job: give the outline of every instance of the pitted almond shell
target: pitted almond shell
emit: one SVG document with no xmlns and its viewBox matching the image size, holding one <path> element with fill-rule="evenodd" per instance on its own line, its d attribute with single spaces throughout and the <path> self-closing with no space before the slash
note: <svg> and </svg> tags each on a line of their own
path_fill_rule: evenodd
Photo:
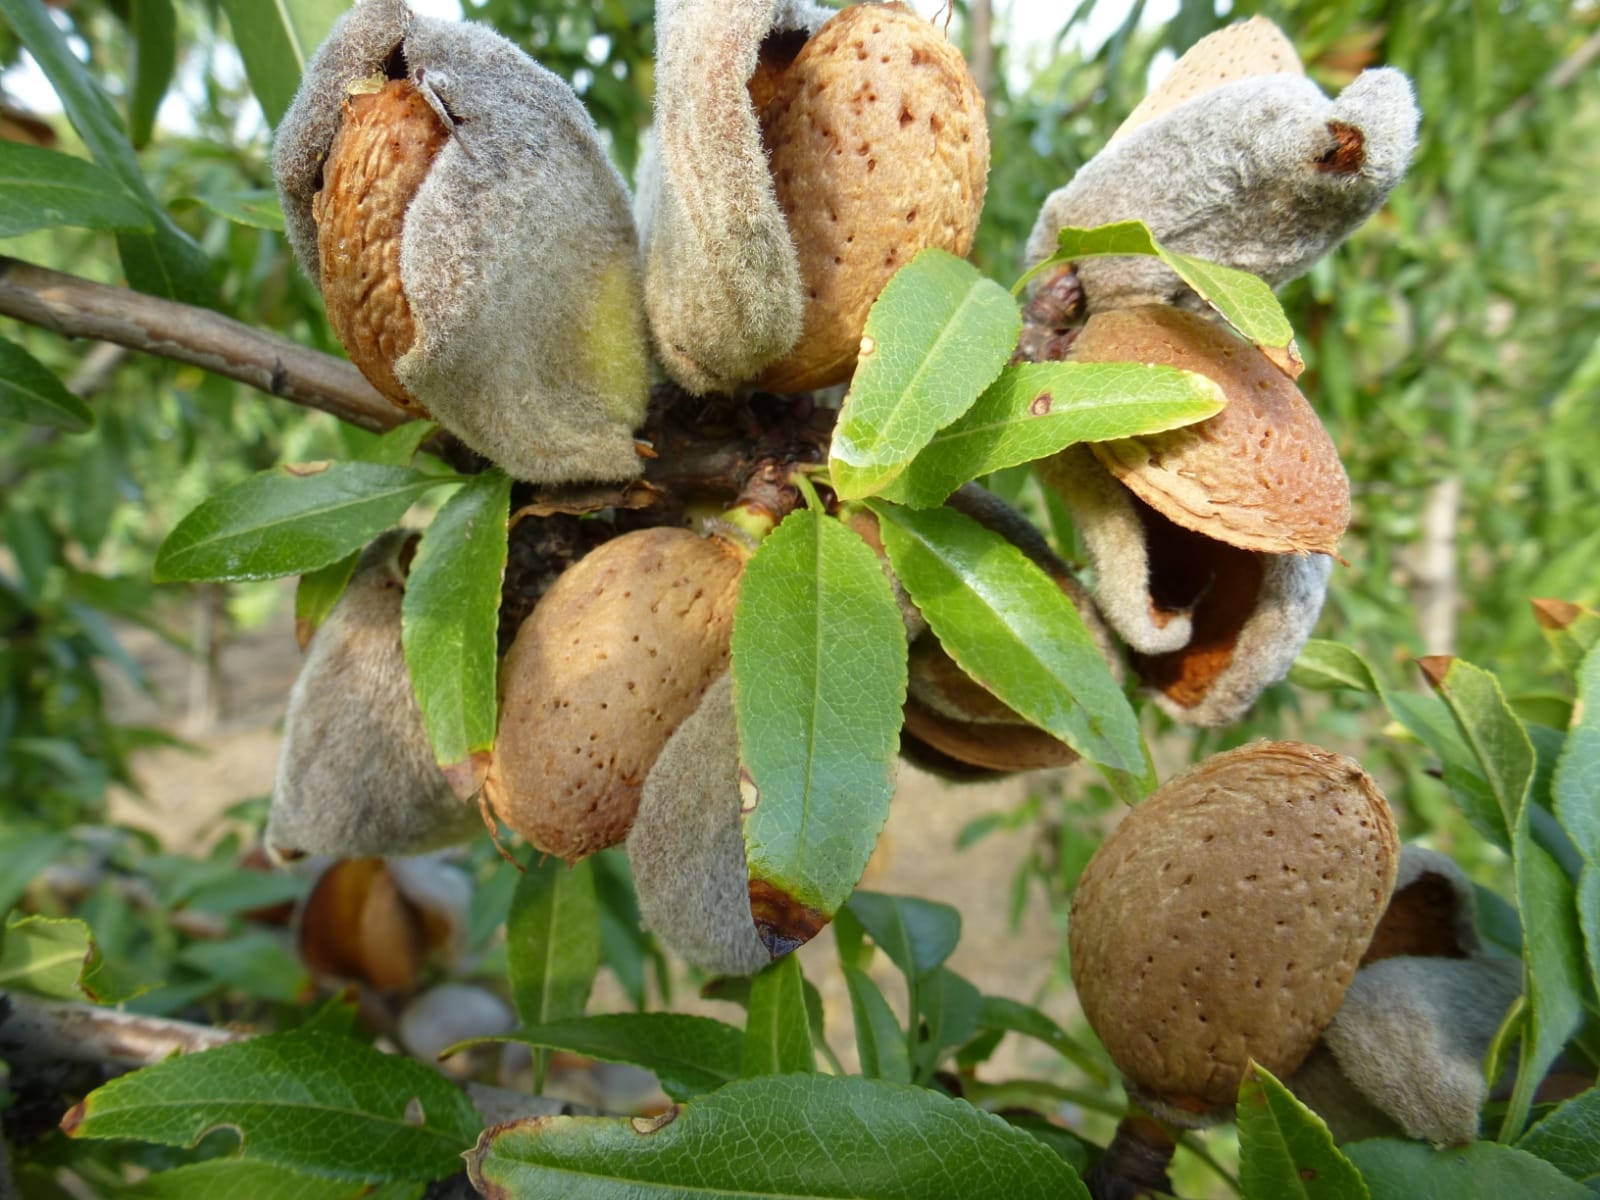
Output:
<svg viewBox="0 0 1600 1200">
<path fill-rule="evenodd" d="M 847 380 L 854 367 L 869 308 L 892 275 L 922 249 L 935 246 L 964 257 L 971 248 L 986 188 L 989 148 L 982 98 L 960 53 L 936 27 L 898 3 L 850 7 L 828 21 L 774 80 L 771 68 L 758 72 L 753 103 L 771 97 L 757 110 L 777 197 L 797 250 L 805 292 L 802 333 L 795 347 L 754 381 L 756 387 L 781 392 L 804 391 Z"/>
<path fill-rule="evenodd" d="M 1073 898 L 1070 931 L 1072 972 L 1084 1012 L 1111 1057 L 1136 1090 L 1160 1101 L 1170 1110 L 1200 1114 L 1232 1105 L 1246 1064 L 1251 1058 L 1284 1079 L 1300 1065 L 1337 1011 L 1396 881 L 1399 846 L 1393 818 L 1382 794 L 1356 761 L 1311 745 L 1258 742 L 1208 759 L 1166 783 L 1127 815 L 1092 857 Z"/>
<path fill-rule="evenodd" d="M 685 528 L 662 528 L 633 531 L 608 541 L 578 561 L 551 586 L 522 625 L 500 668 L 499 729 L 484 794 L 498 817 L 537 848 L 572 862 L 622 840 L 630 828 L 645 778 L 666 740 L 697 706 L 707 687 L 727 670 L 733 614 L 745 553 L 720 537 L 705 537 Z"/>
<path fill-rule="evenodd" d="M 342 122 L 330 148 L 324 168 L 322 189 L 313 197 L 312 212 L 317 228 L 322 291 L 330 324 L 351 359 L 376 389 L 403 409 L 421 416 L 429 415 L 394 374 L 394 364 L 416 341 L 416 325 L 401 283 L 400 254 L 406 212 L 450 132 L 411 80 L 391 80 L 375 92 L 350 95 L 345 102 Z"/>
<path fill-rule="evenodd" d="M 1096 457 L 1139 498 L 1179 526 L 1243 549 L 1274 553 L 1307 552 L 1334 554 L 1350 518 L 1349 483 L 1334 444 L 1297 387 L 1256 349 L 1212 319 L 1171 306 L 1146 306 L 1092 315 L 1071 348 L 1069 360 L 1083 362 L 1131 361 L 1174 366 L 1204 374 L 1219 384 L 1228 402 L 1223 411 L 1201 423 L 1170 431 L 1091 444 Z"/>
</svg>

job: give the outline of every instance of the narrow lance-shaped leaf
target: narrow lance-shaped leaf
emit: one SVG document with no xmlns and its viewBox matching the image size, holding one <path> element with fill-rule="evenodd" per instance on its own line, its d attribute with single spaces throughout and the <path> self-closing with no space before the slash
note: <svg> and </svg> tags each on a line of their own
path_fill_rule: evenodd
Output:
<svg viewBox="0 0 1600 1200">
<path fill-rule="evenodd" d="M 279 577 L 319 569 L 355 551 L 400 519 L 410 505 L 431 489 L 453 481 L 406 468 L 358 462 L 341 462 L 279 467 L 265 471 L 210 497 L 180 521 L 158 551 L 154 571 L 157 580 L 237 581 Z"/>
<path fill-rule="evenodd" d="M 1600 1088 L 1592 1088 L 1559 1105 L 1524 1134 L 1516 1143 L 1517 1147 L 1554 1165 L 1571 1178 L 1591 1185 L 1600 1184 Z"/>
<path fill-rule="evenodd" d="M 116 111 L 82 62 L 73 54 L 64 33 L 56 25 L 41 0 L 0 0 L 0 8 L 49 80 L 73 126 L 96 161 L 119 179 L 124 189 L 145 205 L 155 227 L 153 233 L 119 233 L 118 245 L 130 283 L 139 290 L 169 298 L 199 303 L 213 303 L 216 297 L 209 261 L 201 248 L 172 222 L 150 189 Z"/>
<path fill-rule="evenodd" d="M 810 507 L 788 515 L 749 561 L 742 580 L 732 639 L 732 671 L 742 759 L 747 780 L 744 826 L 754 916 L 764 941 L 775 954 L 788 951 L 811 937 L 846 899 L 860 877 L 888 813 L 906 685 L 906 643 L 902 621 L 877 557 L 854 532 Z"/>
<path fill-rule="evenodd" d="M 275 191 L 261 189 L 244 191 L 214 192 L 180 198 L 171 205 L 176 210 L 197 205 L 238 225 L 283 233 L 286 227 L 280 201 Z"/>
<path fill-rule="evenodd" d="M 89 161 L 18 142 L 0 141 L 0 238 L 58 226 L 71 226 L 97 230 L 152 230 L 152 215 L 111 173 Z"/>
<path fill-rule="evenodd" d="M 529 866 L 519 878 L 511 903 L 506 928 L 508 972 L 518 1019 L 526 1027 L 583 1015 L 599 965 L 601 929 L 592 863 L 587 859 L 570 868 L 558 859 L 549 858 Z M 542 1050 L 535 1058 L 535 1092 L 542 1091 L 545 1062 Z"/>
<path fill-rule="evenodd" d="M 1600 991 L 1600 802 L 1600 679 L 1600 648 L 1588 652 L 1577 674 L 1578 702 L 1577 719 L 1568 731 L 1551 787 L 1555 814 L 1585 861 L 1579 879 L 1577 898 L 1580 927 L 1583 933 L 1592 984 Z"/>
<path fill-rule="evenodd" d="M 940 967 L 922 978 L 915 992 L 921 1023 L 915 1057 L 915 1078 L 920 1082 L 931 1080 L 945 1052 L 962 1044 L 977 1030 L 982 1001 L 981 994 L 973 984 L 947 968 Z"/>
<path fill-rule="evenodd" d="M 1126 437 L 1176 428 L 1210 417 L 1220 411 L 1226 402 L 1217 384 L 1204 376 L 1165 366 L 1143 364 L 1050 362 L 1007 366 L 965 414 L 938 432 L 899 477 L 881 489 L 882 498 L 919 507 L 938 505 L 961 484 L 1001 469 L 1048 456 L 1073 443 Z"/>
<path fill-rule="evenodd" d="M 910 1083 L 911 1071 L 905 1031 L 901 1028 L 881 991 L 866 972 L 855 966 L 845 964 L 842 968 L 850 999 L 858 1054 L 863 1075 L 870 1078 L 879 1078 L 892 1083 Z"/>
<path fill-rule="evenodd" d="M 519 1122 L 487 1131 L 468 1159 L 469 1177 L 481 1193 L 539 1200 L 582 1195 L 587 1200 L 626 1200 L 647 1194 L 682 1200 L 724 1200 L 727 1196 L 870 1200 L 907 1200 L 911 1197 L 1004 1197 L 1008 1200 L 1088 1200 L 1084 1185 L 1069 1165 L 1036 1140 L 993 1115 L 927 1089 L 851 1077 L 795 1073 L 742 1081 L 654 1118 L 552 1118 Z"/>
<path fill-rule="evenodd" d="M 1294 343 L 1293 329 L 1270 287 L 1258 276 L 1169 250 L 1159 244 L 1141 220 L 1112 223 L 1092 229 L 1064 228 L 1058 234 L 1058 251 L 1030 271 L 1017 286 L 1018 290 L 1037 274 L 1053 265 L 1101 255 L 1152 255 L 1158 257 L 1248 340 L 1253 342 L 1291 377 L 1298 376 L 1303 366 Z"/>
<path fill-rule="evenodd" d="M 326 1178 L 375 1181 L 439 1179 L 458 1170 L 461 1155 L 483 1125 L 463 1093 L 428 1066 L 400 1056 L 388 1055 L 354 1039 L 317 1032 L 300 1031 L 255 1038 L 168 1060 L 121 1077 L 97 1089 L 64 1117 L 63 1128 L 72 1137 L 88 1139 L 132 1139 L 190 1148 L 211 1131 L 225 1125 L 238 1131 L 244 1157 Z"/>
<path fill-rule="evenodd" d="M 57 831 L 33 830 L 0 821 L 0 925 L 4 922 L 6 913 L 22 896 L 37 873 L 56 858 L 67 845 L 67 835 Z"/>
<path fill-rule="evenodd" d="M 1272 1197 L 1276 1200 L 1369 1200 L 1369 1192 L 1356 1167 L 1338 1150 L 1325 1123 L 1266 1070 L 1252 1063 L 1241 1082 L 1237 1109 L 1240 1145 L 1240 1180 L 1245 1197 Z"/>
<path fill-rule="evenodd" d="M 296 588 L 295 601 L 296 635 L 303 648 L 340 598 L 353 575 L 360 554 L 358 550 L 323 568 L 303 574 Z M 359 461 L 401 466 L 409 465 L 421 444 L 438 426 L 432 421 L 409 421 L 376 437 L 364 451 L 356 456 Z"/>
<path fill-rule="evenodd" d="M 915 510 L 873 502 L 884 544 L 896 573 L 944 647 L 961 668 L 1022 717 L 1062 740 L 1085 758 L 1127 778 L 1148 775 L 1143 744 L 1133 711 L 1067 594 L 1014 545 L 962 514 L 948 509 Z"/>
<path fill-rule="evenodd" d="M 1098 1057 L 1070 1035 L 1053 1019 L 1037 1009 L 1010 998 L 999 996 L 984 996 L 979 1016 L 979 1028 L 986 1030 L 1002 1030 L 1033 1038 L 1053 1048 L 1099 1086 L 1109 1086 L 1109 1076 L 1103 1058 Z"/>
<path fill-rule="evenodd" d="M 946 961 L 958 942 L 961 930 L 961 913 L 951 905 L 915 897 L 856 891 L 848 901 L 848 910 L 873 941 L 910 981 L 934 971 Z"/>
<path fill-rule="evenodd" d="M 816 1067 L 809 1026 L 804 989 L 804 978 L 796 955 L 785 956 L 762 970 L 751 982 L 741 1073 L 742 1077 L 812 1071 Z"/>
<path fill-rule="evenodd" d="M 1589 651 L 1600 643 L 1600 611 L 1559 599 L 1541 598 L 1530 602 L 1540 629 L 1566 670 L 1576 671 Z"/>
<path fill-rule="evenodd" d="M 402 637 L 406 662 L 436 759 L 456 793 L 466 799 L 476 793 L 486 773 L 496 729 L 497 620 L 508 549 L 507 528 L 511 480 L 496 468 L 471 479 L 448 501 L 425 532 L 408 577 L 403 603 Z"/>
<path fill-rule="evenodd" d="M 252 88 L 270 124 L 276 126 L 291 102 L 309 58 L 326 37 L 338 16 L 349 6 L 348 0 L 277 0 L 273 3 L 263 3 L 259 0 L 222 0 Z"/>
<path fill-rule="evenodd" d="M 15 343 L 0 339 L 0 419 L 23 422 L 58 429 L 68 433 L 81 433 L 93 427 L 93 415 L 81 399 L 70 392 L 54 373 Z"/>
<path fill-rule="evenodd" d="M 858 366 L 836 424 L 830 456 L 832 482 L 843 499 L 871 496 L 899 474 L 939 429 L 960 416 L 997 375 L 1014 349 L 1022 321 L 1015 301 L 997 284 L 982 277 L 975 268 L 945 251 L 927 248 L 896 273 L 874 303 L 866 323 Z"/>
<path fill-rule="evenodd" d="M 1290 679 L 1293 685 L 1319 691 L 1351 690 L 1376 695 L 1379 689 L 1375 674 L 1359 653 L 1341 644 L 1312 638 L 1302 649 L 1291 670 Z"/>
<path fill-rule="evenodd" d="M 128 124 L 132 143 L 137 147 L 144 147 L 150 140 L 158 110 L 165 96 L 175 69 L 177 53 L 176 32 L 177 21 L 172 0 L 131 0 L 129 21 L 133 38 L 132 86 L 128 98 Z"/>
<path fill-rule="evenodd" d="M 1582 949 L 1572 882 L 1548 852 L 1534 842 L 1528 793 L 1535 771 L 1535 755 L 1526 730 L 1507 704 L 1494 675 L 1460 659 L 1437 656 L 1418 660 L 1426 677 L 1443 698 L 1509 826 L 1519 912 L 1523 915 L 1525 991 L 1529 1012 L 1516 1081 L 1501 1127 L 1505 1141 L 1518 1135 L 1526 1121 L 1538 1083 L 1582 1021 Z"/>
<path fill-rule="evenodd" d="M 603 1061 L 630 1063 L 655 1073 L 665 1092 L 675 1100 L 717 1089 L 740 1076 L 745 1035 L 740 1029 L 713 1019 L 682 1014 L 654 1013 L 604 1014 L 547 1023 L 518 1030 L 512 1034 L 463 1042 L 457 1049 L 483 1042 L 512 1042 L 563 1051 Z"/>
</svg>

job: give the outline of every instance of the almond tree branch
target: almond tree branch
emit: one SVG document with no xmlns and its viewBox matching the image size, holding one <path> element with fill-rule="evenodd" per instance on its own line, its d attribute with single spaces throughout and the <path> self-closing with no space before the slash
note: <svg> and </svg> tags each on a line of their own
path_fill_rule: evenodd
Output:
<svg viewBox="0 0 1600 1200">
<path fill-rule="evenodd" d="M 368 430 L 384 431 L 409 418 L 373 388 L 351 363 L 207 310 L 92 281 L 0 256 L 0 313 L 70 338 L 91 338 L 194 365 L 305 406 L 322 410 Z"/>
<path fill-rule="evenodd" d="M 15 1066 L 77 1062 L 126 1069 L 154 1064 L 177 1052 L 190 1053 L 211 1049 L 249 1035 L 173 1019 L 121 1012 L 84 1004 L 51 1001 L 15 992 L 0 992 L 0 1054 Z"/>
</svg>

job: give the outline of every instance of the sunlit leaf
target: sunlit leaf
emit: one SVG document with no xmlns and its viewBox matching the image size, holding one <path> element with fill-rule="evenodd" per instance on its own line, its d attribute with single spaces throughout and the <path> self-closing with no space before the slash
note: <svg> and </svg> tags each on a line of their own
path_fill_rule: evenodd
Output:
<svg viewBox="0 0 1600 1200">
<path fill-rule="evenodd" d="M 1325 1123 L 1305 1106 L 1266 1070 L 1253 1063 L 1241 1082 L 1237 1111 L 1240 1145 L 1240 1181 L 1246 1200 L 1369 1200 L 1369 1192 L 1355 1166 L 1336 1147 Z"/>
<path fill-rule="evenodd" d="M 108 231 L 124 230 L 152 231 L 154 219 L 144 205 L 126 191 L 116 176 L 92 162 L 19 142 L 0 140 L 0 237 L 10 237 L 40 229 L 69 226 Z"/>
</svg>

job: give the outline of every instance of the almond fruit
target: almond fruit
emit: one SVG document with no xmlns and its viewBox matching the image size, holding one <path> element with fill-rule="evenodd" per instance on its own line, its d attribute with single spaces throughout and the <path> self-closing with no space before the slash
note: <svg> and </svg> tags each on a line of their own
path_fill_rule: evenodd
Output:
<svg viewBox="0 0 1600 1200">
<path fill-rule="evenodd" d="M 1071 909 L 1070 940 L 1073 976 L 1085 1014 L 1135 1096 L 1162 1117 L 1182 1123 L 1200 1123 L 1233 1104 L 1246 1063 L 1252 1059 L 1284 1079 L 1305 1059 L 1336 1012 L 1387 903 L 1396 875 L 1399 846 L 1393 818 L 1381 792 L 1355 761 L 1306 744 L 1259 742 L 1211 757 L 1166 783 L 1125 817 L 1093 856 L 1078 885 Z"/>
<path fill-rule="evenodd" d="M 843 10 L 806 43 L 774 84 L 763 78 L 761 91 L 771 96 L 758 114 L 778 201 L 798 253 L 804 298 L 801 338 L 789 352 L 759 375 L 753 386 L 779 392 L 803 391 L 843 382 L 853 371 L 868 310 L 892 275 L 922 249 L 936 246 L 963 257 L 970 251 L 986 189 L 989 149 L 982 98 L 960 53 L 938 29 L 900 4 L 865 4 Z"/>
<path fill-rule="evenodd" d="M 523 623 L 501 665 L 499 728 L 484 793 L 497 816 L 537 848 L 572 862 L 623 839 L 631 825 L 643 783 L 664 743 L 698 704 L 707 687 L 727 670 L 733 613 L 745 555 L 728 540 L 680 528 L 652 528 L 623 534 L 590 552 L 555 581 Z"/>
<path fill-rule="evenodd" d="M 265 837 L 269 851 L 283 859 L 312 854 L 340 857 L 416 854 L 466 840 L 482 829 L 475 809 L 457 799 L 433 755 L 404 658 L 401 629 L 406 570 L 416 535 L 395 529 L 379 537 L 364 550 L 348 586 L 310 642 L 307 656 L 290 694 Z"/>
<path fill-rule="evenodd" d="M 348 11 L 313 57 L 278 132 L 273 159 L 289 239 L 307 272 L 323 291 L 330 322 L 356 364 L 380 391 L 413 412 L 426 411 L 457 438 L 522 480 L 538 483 L 632 479 L 642 472 L 632 433 L 648 405 L 648 353 L 637 242 L 625 187 L 601 145 L 597 129 L 568 85 L 486 26 L 414 16 L 401 0 L 365 0 Z"/>
<path fill-rule="evenodd" d="M 1306 552 L 1334 554 L 1350 518 L 1349 484 L 1337 451 L 1318 418 L 1294 383 L 1253 347 L 1215 321 L 1186 310 L 1165 306 L 1150 306 L 1093 315 L 1070 349 L 1070 362 L 1141 362 L 1179 367 L 1205 375 L 1220 386 L 1228 402 L 1221 413 L 1195 425 L 1159 433 L 1091 444 L 1096 456 L 1116 478 L 1153 509 L 1181 527 L 1240 548 L 1271 553 Z"/>
</svg>

